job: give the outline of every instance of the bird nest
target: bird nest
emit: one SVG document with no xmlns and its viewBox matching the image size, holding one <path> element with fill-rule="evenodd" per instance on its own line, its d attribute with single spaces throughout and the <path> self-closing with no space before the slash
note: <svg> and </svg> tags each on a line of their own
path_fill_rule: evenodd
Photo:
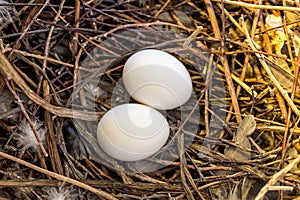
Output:
<svg viewBox="0 0 300 200">
<path fill-rule="evenodd" d="M 293 198 L 299 195 L 299 157 L 298 100 L 299 35 L 298 25 L 300 20 L 297 14 L 300 9 L 296 2 L 289 1 L 255 4 L 232 1 L 119 1 L 52 1 L 8 2 L 0 0 L 0 71 L 1 75 L 0 84 L 0 120 L 1 128 L 0 197 L 6 199 L 110 199 L 244 199 Z M 125 90 L 122 80 L 122 70 L 127 59 L 134 53 L 144 49 L 157 49 L 170 53 L 184 64 L 192 78 L 193 94 L 189 101 L 181 107 L 162 112 L 170 126 L 170 136 L 164 147 L 154 155 L 141 161 L 125 162 L 111 158 L 103 152 L 97 141 L 96 131 L 98 122 L 105 113 L 117 105 L 135 102 Z"/>
</svg>

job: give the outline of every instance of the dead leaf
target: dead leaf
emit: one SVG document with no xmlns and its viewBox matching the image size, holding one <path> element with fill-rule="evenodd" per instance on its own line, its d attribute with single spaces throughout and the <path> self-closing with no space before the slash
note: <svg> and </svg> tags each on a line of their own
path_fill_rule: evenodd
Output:
<svg viewBox="0 0 300 200">
<path fill-rule="evenodd" d="M 251 156 L 251 152 L 247 151 L 246 150 L 246 149 L 250 150 L 251 149 L 251 145 L 248 139 L 248 135 L 249 137 L 254 131 L 256 127 L 256 123 L 253 115 L 247 115 L 240 124 L 233 138 L 233 141 L 237 143 L 237 145 L 241 148 L 233 147 L 229 147 L 225 148 L 224 154 L 228 156 L 228 157 L 239 161 L 243 161 L 248 160 Z"/>
<path fill-rule="evenodd" d="M 271 60 L 266 60 L 266 63 L 267 61 L 269 67 L 276 79 L 280 84 L 287 92 L 291 92 L 293 84 L 294 78 L 294 76 L 288 66 L 287 62 L 283 59 L 278 58 L 274 58 Z M 300 91 L 298 86 L 296 91 L 299 95 Z M 298 85 L 299 85 L 300 85 L 300 80 L 298 80 Z"/>
<path fill-rule="evenodd" d="M 274 46 L 276 53 L 277 54 L 281 55 L 281 50 L 283 46 L 285 41 L 287 40 L 286 35 L 282 27 L 283 25 L 282 19 L 281 16 L 276 16 L 272 14 L 268 14 L 270 15 L 267 15 L 265 22 L 266 29 L 273 29 L 267 32 L 271 40 L 271 44 Z"/>
<path fill-rule="evenodd" d="M 290 158 L 292 159 L 288 159 L 287 163 L 285 163 L 285 166 L 293 162 L 298 155 L 299 155 L 298 152 L 295 147 L 291 147 L 287 150 L 286 154 L 288 158 Z M 296 175 L 299 170 L 299 168 L 296 164 L 290 171 L 291 173 L 295 173 L 296 174 L 292 174 L 288 173 L 287 176 L 290 179 L 298 180 L 299 179 L 299 175 Z"/>
</svg>

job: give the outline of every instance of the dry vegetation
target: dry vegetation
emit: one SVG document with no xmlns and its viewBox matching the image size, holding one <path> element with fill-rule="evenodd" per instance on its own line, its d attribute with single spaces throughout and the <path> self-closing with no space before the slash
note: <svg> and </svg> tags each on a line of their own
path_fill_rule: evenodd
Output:
<svg viewBox="0 0 300 200">
<path fill-rule="evenodd" d="M 257 0 L 238 1 L 218 0 L 180 1 L 174 0 L 92 0 L 58 1 L 54 0 L 8 1 L 0 0 L 0 132 L 0 199 L 209 199 L 297 199 L 300 189 L 300 172 L 298 165 L 300 160 L 299 119 L 300 92 L 297 85 L 298 81 L 300 38 L 300 3 L 296 0 L 269 1 Z M 128 101 L 127 97 L 114 94 L 113 90 L 120 78 L 124 62 L 134 51 L 145 48 L 158 48 L 176 55 L 187 67 L 192 77 L 195 95 L 198 101 L 193 105 L 187 105 L 185 112 L 192 113 L 199 108 L 200 118 L 193 119 L 187 114 L 188 125 L 178 115 L 178 109 L 166 112 L 178 149 L 162 159 L 149 159 L 149 163 L 162 164 L 164 168 L 148 173 L 135 171 L 131 165 L 124 172 L 124 166 L 116 160 L 106 166 L 97 159 L 97 150 L 91 148 L 95 138 L 90 134 L 75 128 L 84 123 L 94 122 L 113 106 L 112 99 L 120 102 Z M 188 128 L 197 128 L 191 145 L 185 146 L 181 136 L 194 134 Z M 96 88 L 90 77 L 100 80 Z M 167 159 L 177 155 L 177 160 Z M 97 105 L 91 109 L 93 101 Z"/>
</svg>

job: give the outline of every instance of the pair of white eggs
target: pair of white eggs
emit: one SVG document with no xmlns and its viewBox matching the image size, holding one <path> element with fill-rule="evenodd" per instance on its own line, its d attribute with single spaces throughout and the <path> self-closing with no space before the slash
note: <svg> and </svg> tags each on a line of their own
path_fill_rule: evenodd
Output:
<svg viewBox="0 0 300 200">
<path fill-rule="evenodd" d="M 169 136 L 169 126 L 167 120 L 158 110 L 167 110 L 176 108 L 187 102 L 192 93 L 192 83 L 190 75 L 184 65 L 176 58 L 170 54 L 163 51 L 152 49 L 140 51 L 134 54 L 126 61 L 123 71 L 123 81 L 126 89 L 133 99 L 142 104 L 132 103 L 119 105 L 108 111 L 101 119 L 98 125 L 97 132 L 97 138 L 100 146 L 108 155 L 116 159 L 124 161 L 138 161 L 149 157 L 159 151 L 166 142 Z"/>
</svg>

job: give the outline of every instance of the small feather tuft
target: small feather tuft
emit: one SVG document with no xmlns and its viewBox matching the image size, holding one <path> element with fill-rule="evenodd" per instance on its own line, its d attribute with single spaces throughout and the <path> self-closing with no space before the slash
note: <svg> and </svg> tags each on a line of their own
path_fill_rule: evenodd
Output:
<svg viewBox="0 0 300 200">
<path fill-rule="evenodd" d="M 38 147 L 39 149 L 39 144 L 36 138 L 34 133 L 29 124 L 26 120 L 24 120 L 18 125 L 18 129 L 16 133 L 15 132 L 14 140 L 16 140 L 18 149 L 20 146 L 21 148 L 27 150 L 27 149 L 36 150 Z M 34 127 L 37 132 L 39 137 L 43 144 L 44 142 L 45 144 L 45 134 L 46 130 L 43 128 L 43 124 L 42 123 L 37 121 L 38 120 L 32 120 Z"/>
<path fill-rule="evenodd" d="M 46 195 L 44 195 L 44 198 L 50 200 L 64 200 L 68 199 L 70 194 L 69 195 L 70 191 L 68 189 L 62 188 L 57 189 L 55 188 L 48 188 L 46 191 Z"/>
<path fill-rule="evenodd" d="M 83 197 L 83 193 L 79 192 L 76 188 L 72 187 L 73 186 L 68 187 L 64 185 L 64 184 L 57 188 L 53 187 L 47 187 L 43 188 L 43 190 L 45 194 L 41 196 L 44 198 L 42 199 L 51 200 L 68 200 L 79 199 L 83 199 L 78 197 Z"/>
<path fill-rule="evenodd" d="M 7 6 L 0 6 L 0 24 L 4 23 L 4 22 L 12 19 L 11 12 L 12 11 L 11 7 Z M 4 0 L 0 0 L 0 4 L 7 4 L 8 2 Z"/>
<path fill-rule="evenodd" d="M 105 91 L 101 90 L 101 88 L 94 84 L 90 83 L 89 83 L 86 85 L 85 86 L 86 91 L 90 93 L 90 94 L 96 98 L 97 98 L 104 94 L 104 92 Z"/>
</svg>

